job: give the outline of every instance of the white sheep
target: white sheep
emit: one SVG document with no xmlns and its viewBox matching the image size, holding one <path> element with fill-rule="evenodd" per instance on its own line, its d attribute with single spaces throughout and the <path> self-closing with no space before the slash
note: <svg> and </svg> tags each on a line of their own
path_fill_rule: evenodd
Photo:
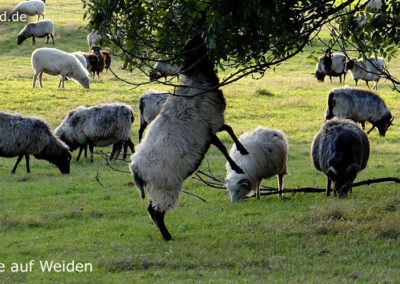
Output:
<svg viewBox="0 0 400 284">
<path fill-rule="evenodd" d="M 226 106 L 223 94 L 217 88 L 219 80 L 214 71 L 213 65 L 209 60 L 204 42 L 200 37 L 196 37 L 187 42 L 183 51 L 183 77 L 182 81 L 184 86 L 176 88 L 175 93 L 167 98 L 159 114 L 150 125 L 144 138 L 131 158 L 130 168 L 137 187 L 140 191 L 141 197 L 144 198 L 144 189 L 148 191 L 149 199 L 148 212 L 165 240 L 168 241 L 172 238 L 165 225 L 164 218 L 166 211 L 175 205 L 182 189 L 182 184 L 199 166 L 211 144 L 216 145 L 237 172 L 244 173 L 229 156 L 225 147 L 215 134 L 220 131 L 227 130 L 243 154 L 247 154 L 246 150 L 240 143 L 229 126 L 224 124 L 224 111 Z"/>
<path fill-rule="evenodd" d="M 372 57 L 365 60 L 363 59 L 355 60 L 355 59 L 347 61 L 346 66 L 347 70 L 350 70 L 356 86 L 357 86 L 358 80 L 365 80 L 369 89 L 369 81 L 376 81 L 372 89 L 377 89 L 378 82 L 383 74 L 382 72 L 386 69 L 386 66 L 383 57 L 376 58 Z"/>
<path fill-rule="evenodd" d="M 34 23 L 30 23 L 25 26 L 18 35 L 17 40 L 18 45 L 19 45 L 28 38 L 32 36 L 32 43 L 34 46 L 35 42 L 35 37 L 37 37 L 41 38 L 46 36 L 47 40 L 46 44 L 48 44 L 50 35 L 52 40 L 52 42 L 54 46 L 53 26 L 53 22 L 50 20 L 45 20 L 38 22 Z"/>
<path fill-rule="evenodd" d="M 228 162 L 226 166 L 227 171 L 226 182 L 226 186 L 230 194 L 232 202 L 236 202 L 251 193 L 255 191 L 257 199 L 260 199 L 260 186 L 262 179 L 266 179 L 271 177 L 277 175 L 279 192 L 279 197 L 282 197 L 283 185 L 283 178 L 286 173 L 287 167 L 287 141 L 285 135 L 279 131 L 262 127 L 259 127 L 252 132 L 246 133 L 240 136 L 239 140 L 249 153 L 249 155 L 242 155 L 237 149 L 234 144 L 231 149 L 230 155 L 237 165 L 243 169 L 244 173 L 239 174 L 232 170 Z"/>
<path fill-rule="evenodd" d="M 14 15 L 17 14 L 24 14 L 30 16 L 38 15 L 37 20 L 39 20 L 40 16 L 42 16 L 44 20 L 45 10 L 45 5 L 42 1 L 38 0 L 31 0 L 29 1 L 23 1 L 17 4 L 10 13 L 9 15 L 9 19 L 12 20 Z"/>
<path fill-rule="evenodd" d="M 339 77 L 340 83 L 342 82 L 342 75 L 344 76 L 343 81 L 344 83 L 346 76 L 347 69 L 345 68 L 346 64 L 346 55 L 338 53 L 332 53 L 334 54 L 321 56 L 316 66 L 315 75 L 318 81 L 323 82 L 325 77 L 325 76 L 329 76 L 331 83 L 332 81 L 332 77 Z"/>
<path fill-rule="evenodd" d="M 373 8 L 374 9 L 381 9 L 382 5 L 382 0 L 369 0 L 367 5 L 365 6 Z"/>
<path fill-rule="evenodd" d="M 356 89 L 357 88 L 343 88 L 341 89 L 335 89 L 330 92 L 328 96 L 328 104 L 326 112 L 326 120 L 332 119 L 334 117 L 351 119 L 356 122 L 360 122 L 364 131 L 366 121 L 370 122 L 373 126 L 367 133 L 369 134 L 375 127 L 377 127 L 381 136 L 385 136 L 386 132 L 391 125 L 394 118 L 381 97 L 372 91 Z"/>
<path fill-rule="evenodd" d="M 149 90 L 141 96 L 139 102 L 140 120 L 139 139 L 139 143 L 142 139 L 143 133 L 145 129 L 155 118 L 160 112 L 162 106 L 165 102 L 169 94 L 169 93 L 161 91 Z"/>
<path fill-rule="evenodd" d="M 87 41 L 89 48 L 90 48 L 95 45 L 97 41 L 102 40 L 102 36 L 95 30 L 92 30 L 87 36 Z"/>
<path fill-rule="evenodd" d="M 162 77 L 166 78 L 165 79 L 165 81 L 168 76 L 178 76 L 179 72 L 179 67 L 170 64 L 166 62 L 157 62 L 152 69 L 149 74 L 149 77 L 151 81 L 156 80 Z"/>
<path fill-rule="evenodd" d="M 71 151 L 80 148 L 79 156 L 86 145 L 89 145 L 89 149 L 91 153 L 91 160 L 93 163 L 93 146 L 103 147 L 116 144 L 113 148 L 110 159 L 117 158 L 125 142 L 130 147 L 132 152 L 134 151 L 133 144 L 130 138 L 131 127 L 134 120 L 132 108 L 127 105 L 122 103 L 112 103 L 110 104 L 102 104 L 91 107 L 87 107 L 81 106 L 71 111 L 61 124 L 55 131 L 56 135 L 70 147 Z"/>
<path fill-rule="evenodd" d="M 64 89 L 64 83 L 66 76 L 74 80 L 80 84 L 85 88 L 89 88 L 89 82 L 90 80 L 88 71 L 86 69 L 79 61 L 75 56 L 71 54 L 57 49 L 51 48 L 37 48 L 32 54 L 31 61 L 33 69 L 35 73 L 33 79 L 32 87 L 35 88 L 35 84 L 39 74 L 39 81 L 41 89 L 42 87 L 42 74 L 44 73 L 52 75 L 62 75 L 58 86 L 60 88 L 61 82 Z"/>
</svg>

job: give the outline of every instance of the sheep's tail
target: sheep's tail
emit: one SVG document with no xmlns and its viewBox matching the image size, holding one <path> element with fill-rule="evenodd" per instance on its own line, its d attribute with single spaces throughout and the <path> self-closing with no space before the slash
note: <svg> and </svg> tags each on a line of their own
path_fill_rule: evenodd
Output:
<svg viewBox="0 0 400 284">
<path fill-rule="evenodd" d="M 145 183 L 144 182 L 139 175 L 135 166 L 133 164 L 132 168 L 132 172 L 135 183 L 137 188 L 139 189 L 141 198 L 143 199 L 145 198 L 144 187 Z"/>
</svg>

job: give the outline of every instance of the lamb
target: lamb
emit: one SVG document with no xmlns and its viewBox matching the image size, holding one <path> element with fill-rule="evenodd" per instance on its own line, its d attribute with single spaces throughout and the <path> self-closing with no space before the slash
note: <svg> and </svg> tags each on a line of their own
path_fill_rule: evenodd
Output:
<svg viewBox="0 0 400 284">
<path fill-rule="evenodd" d="M 46 36 L 47 40 L 46 44 L 48 44 L 49 40 L 50 35 L 51 36 L 53 45 L 54 45 L 53 26 L 53 22 L 50 20 L 46 20 L 34 23 L 30 23 L 25 26 L 18 35 L 17 40 L 18 45 L 19 45 L 24 41 L 29 38 L 32 37 L 32 45 L 35 45 L 35 37 L 37 37 L 41 38 Z"/>
<path fill-rule="evenodd" d="M 12 20 L 14 15 L 17 14 L 24 14 L 30 16 L 38 15 L 37 19 L 38 21 L 41 15 L 44 19 L 45 8 L 45 3 L 39 0 L 31 0 L 29 1 L 23 1 L 17 4 L 14 8 L 10 13 L 9 15 L 9 19 Z"/>
<path fill-rule="evenodd" d="M 262 127 L 259 127 L 253 131 L 254 132 L 242 134 L 239 139 L 242 144 L 248 151 L 250 155 L 241 155 L 235 145 L 231 148 L 230 155 L 235 162 L 244 170 L 245 174 L 239 174 L 233 171 L 227 162 L 226 166 L 227 172 L 226 180 L 226 185 L 231 197 L 231 202 L 235 202 L 243 198 L 251 192 L 256 192 L 257 199 L 260 199 L 260 191 L 259 187 L 262 180 L 277 175 L 279 191 L 279 197 L 282 197 L 283 185 L 283 178 L 286 173 L 287 167 L 287 142 L 285 136 L 282 132 Z"/>
<path fill-rule="evenodd" d="M 134 152 L 134 146 L 130 138 L 131 127 L 134 120 L 132 109 L 128 105 L 120 103 L 112 103 L 110 104 L 102 104 L 91 107 L 85 107 L 81 106 L 71 111 L 61 124 L 55 131 L 56 135 L 69 146 L 72 151 L 79 147 L 80 151 L 78 155 L 78 160 L 85 145 L 89 145 L 89 149 L 91 154 L 91 160 L 93 163 L 93 146 L 103 147 L 116 144 L 113 148 L 110 159 L 116 158 L 119 154 L 124 143 L 130 147 L 132 152 Z"/>
<path fill-rule="evenodd" d="M 98 33 L 96 30 L 92 30 L 87 36 L 87 40 L 89 48 L 90 48 L 95 45 L 97 41 L 102 40 L 102 36 L 99 34 Z"/>
<path fill-rule="evenodd" d="M 318 81 L 323 82 L 326 75 L 330 76 L 329 77 L 332 83 L 332 77 L 339 77 L 340 83 L 342 83 L 342 74 L 343 76 L 343 83 L 345 80 L 347 71 L 345 67 L 346 65 L 346 56 L 340 53 L 336 53 L 330 54 L 330 53 L 320 57 L 318 62 L 316 66 L 315 75 Z"/>
<path fill-rule="evenodd" d="M 346 197 L 348 192 L 352 190 L 353 182 L 360 171 L 366 168 L 370 152 L 370 148 L 367 135 L 353 121 L 346 119 L 339 119 L 326 122 L 314 138 L 311 148 L 311 158 L 316 169 L 325 173 L 328 179 L 326 192 L 326 196 L 330 195 L 332 180 L 334 183 L 334 196 L 338 192 L 340 198 Z"/>
<path fill-rule="evenodd" d="M 88 63 L 86 59 L 85 54 L 81 52 L 72 52 L 74 53 L 70 53 L 75 56 L 82 65 L 86 70 L 88 67 Z"/>
<path fill-rule="evenodd" d="M 153 81 L 163 77 L 166 79 L 169 76 L 179 76 L 179 67 L 170 64 L 166 62 L 157 62 L 154 66 L 152 70 L 150 71 L 149 76 L 150 80 Z"/>
<path fill-rule="evenodd" d="M 197 36 L 186 43 L 183 52 L 182 87 L 177 87 L 174 94 L 168 97 L 162 108 L 160 113 L 150 125 L 144 138 L 131 158 L 130 168 L 136 185 L 140 192 L 142 198 L 144 198 L 144 188 L 149 193 L 149 202 L 148 211 L 153 221 L 166 241 L 173 239 L 165 225 L 164 220 L 165 212 L 176 204 L 184 180 L 190 176 L 199 166 L 211 144 L 215 145 L 224 155 L 231 164 L 232 169 L 239 173 L 243 173 L 242 169 L 231 159 L 225 147 L 215 134 L 224 130 L 230 134 L 242 154 L 249 154 L 234 135 L 232 128 L 224 123 L 225 100 L 221 91 L 217 89 L 219 80 L 214 71 L 213 65 L 208 58 L 206 46 L 201 36 Z"/>
<path fill-rule="evenodd" d="M 35 88 L 35 84 L 39 74 L 39 81 L 41 89 L 42 87 L 42 74 L 44 73 L 52 75 L 62 75 L 58 86 L 60 88 L 61 82 L 64 89 L 64 81 L 67 76 L 71 78 L 80 84 L 85 88 L 89 88 L 89 73 L 74 55 L 57 49 L 51 48 L 37 48 L 32 54 L 31 61 L 33 69 L 35 73 L 33 79 L 32 88 Z"/>
<path fill-rule="evenodd" d="M 99 47 L 96 46 L 91 48 L 91 50 L 97 55 L 102 55 L 100 56 L 104 57 L 104 68 L 106 69 L 106 73 L 110 67 L 111 63 L 111 55 L 109 51 L 103 50 Z"/>
<path fill-rule="evenodd" d="M 353 88 L 343 88 L 341 89 L 335 89 L 330 92 L 328 96 L 328 104 L 326 112 L 326 121 L 336 116 L 340 118 L 347 118 L 357 122 L 361 123 L 363 131 L 365 128 L 365 122 L 367 121 L 372 124 L 372 128 L 366 133 L 369 134 L 376 126 L 381 136 L 385 136 L 386 132 L 393 122 L 394 118 L 382 99 L 375 92 Z"/>
<path fill-rule="evenodd" d="M 139 142 L 141 142 L 144 131 L 148 124 L 150 124 L 160 112 L 162 106 L 165 102 L 169 94 L 170 93 L 160 91 L 150 90 L 141 96 L 139 101 L 140 121 L 139 138 Z"/>
<path fill-rule="evenodd" d="M 347 61 L 346 65 L 348 70 L 352 71 L 352 76 L 355 82 L 356 87 L 359 79 L 364 80 L 369 88 L 369 81 L 375 81 L 375 85 L 372 88 L 377 90 L 378 81 L 382 75 L 382 73 L 386 68 L 386 66 L 383 58 L 376 58 L 372 57 L 365 60 L 362 59 L 356 60 L 355 59 Z"/>
<path fill-rule="evenodd" d="M 27 172 L 30 174 L 29 155 L 34 155 L 35 158 L 45 160 L 57 166 L 62 174 L 70 174 L 70 165 L 71 155 L 68 148 L 61 140 L 54 136 L 48 125 L 40 119 L 32 117 L 23 117 L 18 114 L 11 114 L 0 112 L 0 131 L 3 135 L 0 135 L 0 156 L 9 158 L 18 156 L 16 163 L 10 173 L 14 174 L 23 157 L 25 156 Z"/>
</svg>

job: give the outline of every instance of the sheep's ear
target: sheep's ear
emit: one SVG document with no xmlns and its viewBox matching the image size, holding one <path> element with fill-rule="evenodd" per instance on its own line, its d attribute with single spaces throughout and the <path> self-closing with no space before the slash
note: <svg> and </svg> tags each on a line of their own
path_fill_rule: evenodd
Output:
<svg viewBox="0 0 400 284">
<path fill-rule="evenodd" d="M 335 168 L 334 167 L 330 167 L 326 172 L 326 174 L 329 178 L 334 179 L 337 177 L 337 172 Z"/>
<path fill-rule="evenodd" d="M 347 167 L 346 172 L 345 170 L 346 174 L 355 176 L 361 169 L 361 167 L 357 164 L 354 163 Z"/>
</svg>

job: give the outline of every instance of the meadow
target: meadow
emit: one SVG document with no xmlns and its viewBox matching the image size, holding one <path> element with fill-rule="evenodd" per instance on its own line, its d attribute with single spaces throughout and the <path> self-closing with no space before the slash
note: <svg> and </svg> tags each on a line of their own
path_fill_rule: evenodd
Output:
<svg viewBox="0 0 400 284">
<path fill-rule="evenodd" d="M 178 206 L 166 214 L 166 224 L 174 238 L 171 242 L 164 242 L 147 214 L 147 201 L 141 200 L 138 191 L 132 186 L 130 174 L 113 171 L 98 154 L 92 164 L 89 159 L 73 160 L 70 175 L 62 176 L 56 167 L 44 161 L 31 159 L 31 174 L 26 173 L 23 161 L 14 175 L 9 174 L 16 159 L 0 158 L 0 263 L 6 264 L 5 272 L 0 272 L 0 281 L 4 283 L 40 283 L 47 282 L 70 283 L 190 283 L 194 282 L 307 283 L 398 283 L 400 274 L 400 185 L 389 183 L 357 187 L 347 199 L 339 199 L 321 194 L 287 194 L 281 200 L 276 196 L 265 197 L 260 200 L 248 199 L 231 205 L 228 191 L 211 188 L 191 178 L 184 183 L 185 190 L 206 198 L 207 204 L 182 192 Z M 259 80 L 245 78 L 222 89 L 227 102 L 226 119 L 238 135 L 262 125 L 284 131 L 289 140 L 288 175 L 285 179 L 285 186 L 292 188 L 308 186 L 323 187 L 327 184 L 325 176 L 314 168 L 309 157 L 311 142 L 324 120 L 327 95 L 330 89 L 340 87 L 337 77 L 319 84 L 312 75 L 316 62 L 308 55 L 319 55 L 324 47 L 317 43 L 294 58 L 269 71 Z M 34 48 L 46 46 L 45 39 L 36 39 L 36 47 L 31 45 L 30 38 L 18 47 L 16 38 L 24 23 L 0 23 L 0 111 L 44 118 L 54 130 L 70 110 L 78 106 L 119 101 L 131 105 L 134 110 L 135 120 L 132 132 L 132 141 L 138 144 L 138 101 L 141 94 L 150 88 L 170 91 L 168 87 L 155 83 L 135 89 L 113 77 L 110 72 L 91 82 L 91 88 L 87 91 L 72 81 L 66 82 L 65 89 L 58 89 L 58 76 L 43 75 L 43 89 L 31 89 L 33 72 L 30 62 L 30 56 Z M 370 134 L 371 154 L 367 168 L 359 174 L 356 181 L 377 177 L 400 176 L 400 129 L 396 120 L 400 115 L 400 94 L 391 90 L 389 82 L 381 81 L 378 90 L 396 118 L 386 137 L 380 137 L 376 130 Z M 87 51 L 82 5 L 79 0 L 47 0 L 46 18 L 55 21 L 55 47 L 67 51 Z M 32 260 L 89 262 L 93 264 L 93 271 L 84 273 L 52 272 L 41 272 L 37 263 L 30 273 L 13 273 L 8 270 L 12 262 L 26 263 Z M 210 169 L 222 181 L 225 175 L 225 159 L 213 145 L 199 168 Z M 112 69 L 122 77 L 135 83 L 149 80 L 137 72 L 130 73 L 121 69 L 122 64 L 114 55 Z M 394 59 L 388 65 L 390 72 L 400 77 L 400 59 Z M 1 0 L 0 10 L 13 7 L 15 0 Z M 127 172 L 127 163 L 115 160 L 113 167 Z M 233 143 L 226 133 L 219 136 L 228 149 Z M 272 178 L 262 184 L 277 187 L 276 179 Z M 354 85 L 349 73 L 345 84 Z"/>
</svg>

